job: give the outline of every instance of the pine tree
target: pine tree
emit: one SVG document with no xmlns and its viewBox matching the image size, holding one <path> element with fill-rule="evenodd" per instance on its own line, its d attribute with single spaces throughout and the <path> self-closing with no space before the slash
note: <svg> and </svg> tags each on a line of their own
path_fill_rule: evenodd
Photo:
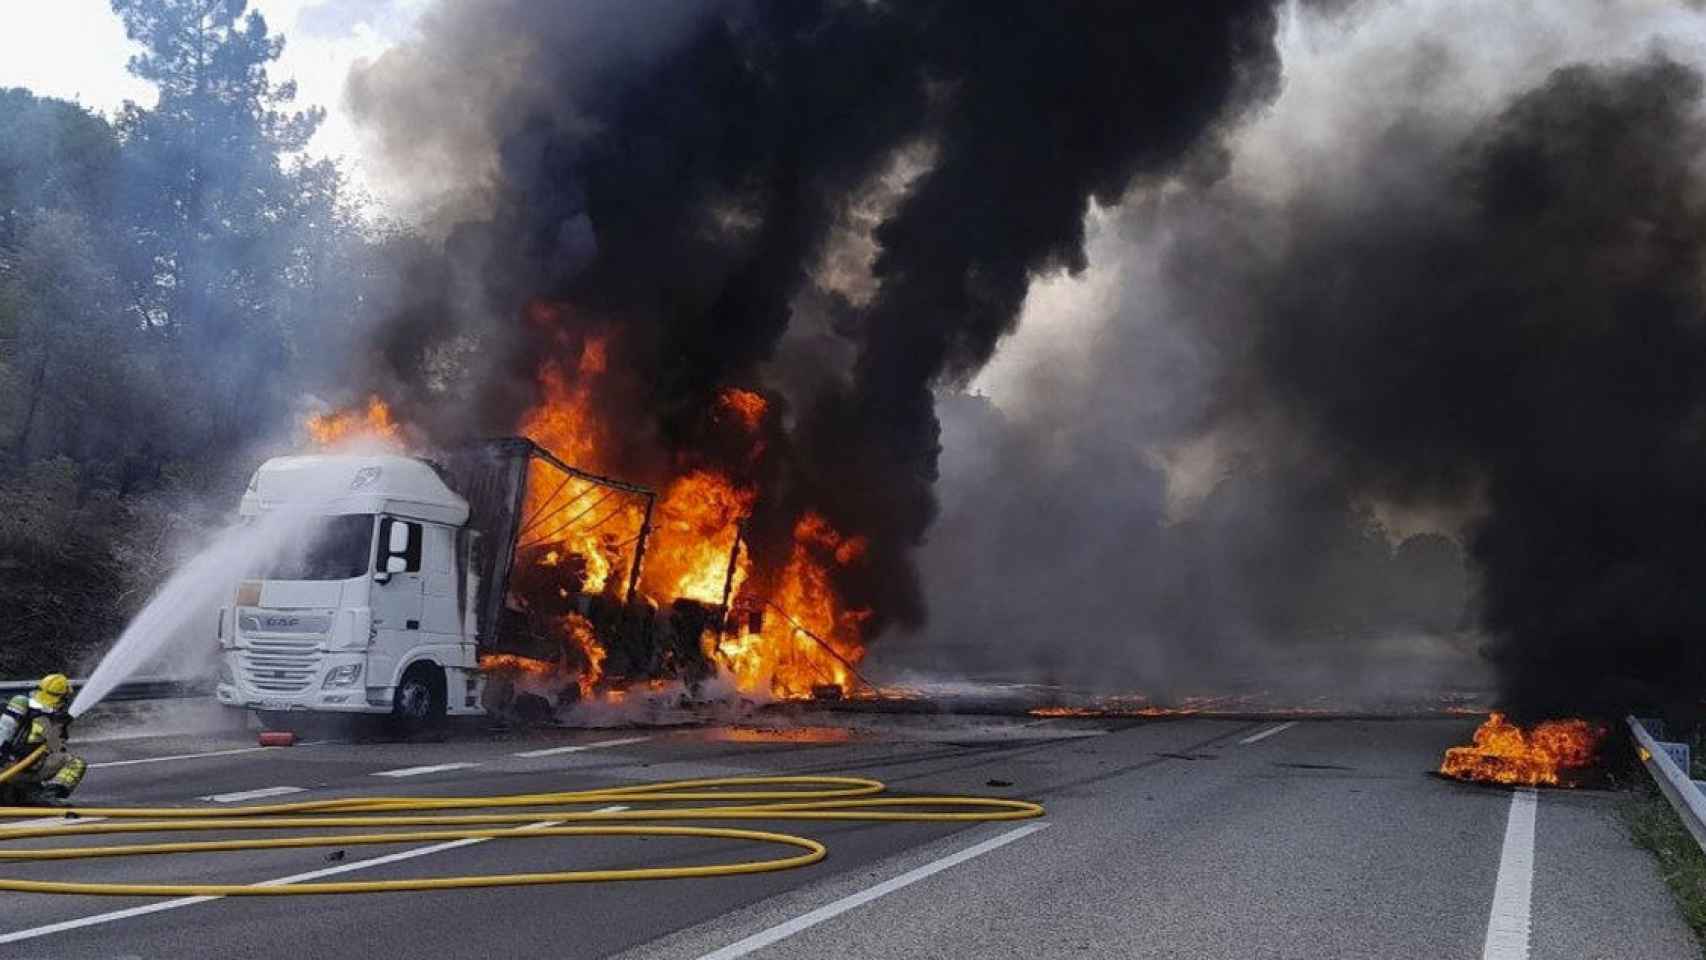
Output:
<svg viewBox="0 0 1706 960">
<path fill-rule="evenodd" d="M 297 94 L 294 82 L 273 83 L 267 70 L 281 55 L 285 43 L 244 0 L 112 0 L 130 38 L 145 48 L 130 60 L 129 71 L 159 88 L 159 102 L 150 110 L 128 102 L 118 121 L 129 163 L 127 220 L 134 225 L 131 247 L 149 320 L 169 341 L 196 394 L 189 410 L 191 442 L 234 442 L 266 412 L 265 393 L 284 371 L 278 368 L 290 355 L 285 329 L 293 263 L 301 259 L 299 224 L 329 222 L 332 214 L 302 200 L 328 173 L 320 166 L 289 162 L 304 148 L 325 115 L 323 109 L 289 110 Z"/>
</svg>

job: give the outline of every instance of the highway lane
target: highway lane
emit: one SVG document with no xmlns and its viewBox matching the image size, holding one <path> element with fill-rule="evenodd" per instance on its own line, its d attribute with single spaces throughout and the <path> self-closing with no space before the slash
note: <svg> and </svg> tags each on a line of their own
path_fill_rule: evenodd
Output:
<svg viewBox="0 0 1706 960">
<path fill-rule="evenodd" d="M 715 728 L 493 734 L 473 727 L 442 743 L 329 743 L 247 754 L 234 736 L 91 743 L 87 803 L 179 804 L 204 796 L 296 787 L 288 799 L 351 795 L 504 793 L 743 773 L 845 773 L 882 778 L 900 792 L 1018 795 L 1048 804 L 1047 828 L 1009 838 L 1018 825 L 777 825 L 826 840 L 830 859 L 805 870 L 741 878 L 351 897 L 213 901 L 92 923 L 88 919 L 159 901 L 5 895 L 0 956 L 142 956 L 488 957 L 495 953 L 565 957 L 843 956 L 1482 957 L 1512 803 L 1510 792 L 1445 782 L 1428 774 L 1444 746 L 1465 740 L 1474 720 L 1264 722 L 1202 719 L 1104 723 L 865 718 L 846 730 Z M 1605 793 L 1541 793 L 1534 812 L 1531 957 L 1696 957 L 1700 954 L 1646 856 L 1628 845 Z M 474 843 L 346 874 L 356 880 L 643 863 L 687 863 L 772 853 L 706 841 L 601 839 Z M 339 862 L 314 849 L 65 864 L 3 864 L 13 876 L 261 882 L 422 849 L 420 845 L 353 848 Z M 215 754 L 160 762 L 119 763 L 193 753 Z"/>
</svg>

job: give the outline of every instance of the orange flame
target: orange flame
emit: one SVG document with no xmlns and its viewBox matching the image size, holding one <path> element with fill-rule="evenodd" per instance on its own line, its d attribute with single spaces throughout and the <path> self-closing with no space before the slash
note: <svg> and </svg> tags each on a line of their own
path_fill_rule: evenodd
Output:
<svg viewBox="0 0 1706 960">
<path fill-rule="evenodd" d="M 863 657 L 861 626 L 870 612 L 844 610 L 830 583 L 830 568 L 862 562 L 866 540 L 842 535 L 816 514 L 806 514 L 796 525 L 793 548 L 768 597 L 747 599 L 749 605 L 773 604 L 759 632 L 705 641 L 705 653 L 728 668 L 741 691 L 796 698 L 828 686 L 850 691 L 854 677 L 848 665 Z M 683 598 L 715 606 L 728 597 L 743 597 L 753 573 L 750 555 L 740 551 L 731 577 L 729 565 L 740 523 L 752 512 L 759 492 L 750 485 L 705 466 L 685 465 L 660 491 L 640 573 L 640 590 L 661 607 Z M 576 556 L 585 568 L 584 593 L 612 592 L 621 600 L 629 568 L 644 519 L 644 499 L 582 482 L 565 483 L 559 471 L 536 463 L 526 493 L 524 545 L 547 548 L 539 562 L 557 564 Z M 591 472 L 606 473 L 610 436 L 597 411 L 596 400 L 610 361 L 606 336 L 586 337 L 572 362 L 548 358 L 538 370 L 543 401 L 523 418 L 519 431 L 567 462 Z M 748 434 L 750 460 L 763 450 L 757 432 L 770 408 L 766 397 L 754 391 L 729 386 L 718 393 L 712 418 L 730 420 Z M 555 324 L 559 307 L 538 303 L 530 307 L 530 318 L 544 325 Z M 602 648 L 594 662 L 602 673 Z M 583 694 L 592 689 L 583 677 Z"/>
<path fill-rule="evenodd" d="M 643 506 L 635 496 L 582 481 L 569 481 L 552 466 L 535 460 L 531 465 L 523 512 L 526 527 L 521 534 L 523 544 L 552 546 L 543 562 L 553 566 L 566 555 L 578 557 L 586 570 L 582 591 L 596 595 L 609 587 L 621 592 L 627 585 L 620 577 L 612 581 L 611 575 L 626 565 L 623 547 L 637 535 L 643 519 Z M 519 431 L 567 462 L 595 471 L 602 467 L 598 454 L 607 438 L 593 411 L 593 391 L 608 362 L 604 338 L 590 336 L 582 345 L 572 375 L 553 359 L 541 367 L 539 378 L 545 400 L 525 416 Z"/>
<path fill-rule="evenodd" d="M 593 390 L 596 381 L 605 372 L 607 361 L 605 344 L 603 338 L 591 337 L 584 342 L 572 376 L 555 360 L 547 360 L 539 370 L 539 380 L 545 400 L 527 414 L 520 426 L 520 432 L 566 461 L 590 469 L 599 469 L 598 451 L 606 443 L 606 437 L 592 410 Z"/>
<path fill-rule="evenodd" d="M 1563 784 L 1571 771 L 1592 765 L 1605 730 L 1581 719 L 1548 720 L 1527 731 L 1506 720 L 1503 714 L 1495 712 L 1473 734 L 1473 745 L 1446 749 L 1439 772 L 1458 779 L 1528 786 Z"/>
<path fill-rule="evenodd" d="M 756 601 L 764 606 L 761 629 L 756 633 L 747 631 L 714 644 L 714 655 L 729 669 L 738 687 L 745 692 L 767 691 L 780 698 L 812 697 L 816 689 L 832 686 L 850 692 L 856 679 L 852 669 L 863 658 L 862 625 L 870 615 L 870 610 L 844 610 L 830 583 L 827 561 L 844 565 L 857 562 L 863 555 L 864 538 L 842 536 L 819 514 L 808 512 L 796 523 L 792 551 L 772 599 Z"/>
<path fill-rule="evenodd" d="M 604 675 L 603 666 L 608 654 L 598 640 L 592 623 L 578 613 L 569 613 L 562 620 L 568 640 L 579 653 L 583 662 L 576 682 L 583 699 L 592 696 L 595 688 Z M 516 673 L 538 678 L 554 679 L 567 676 L 569 669 L 565 664 L 554 660 L 544 660 L 513 654 L 486 654 L 479 657 L 479 668 L 485 672 L 503 672 Z"/>
<path fill-rule="evenodd" d="M 391 445 L 400 444 L 400 427 L 393 419 L 388 405 L 376 395 L 370 396 L 364 408 L 339 410 L 312 416 L 305 421 L 304 426 L 311 440 L 320 448 L 329 448 L 363 440 L 376 441 Z"/>
<path fill-rule="evenodd" d="M 700 468 L 675 479 L 663 494 L 648 547 L 643 578 L 644 591 L 651 597 L 686 598 L 716 605 L 722 602 L 730 555 L 739 522 L 751 511 L 756 492 L 735 485 L 726 476 Z M 738 591 L 746 577 L 745 563 L 737 565 L 734 588 Z"/>
<path fill-rule="evenodd" d="M 582 654 L 585 664 L 578 679 L 579 690 L 583 700 L 591 697 L 597 684 L 603 678 L 603 664 L 607 657 L 607 652 L 597 639 L 593 624 L 578 613 L 569 613 L 564 620 L 570 638 Z"/>
<path fill-rule="evenodd" d="M 757 430 L 767 411 L 768 403 L 762 395 L 756 392 L 734 387 L 724 388 L 718 397 L 719 406 L 731 414 L 749 431 Z"/>
<path fill-rule="evenodd" d="M 558 665 L 551 661 L 542 660 L 511 654 L 487 654 L 479 657 L 479 667 L 484 672 L 516 672 L 541 677 L 547 677 L 557 675 Z"/>
</svg>

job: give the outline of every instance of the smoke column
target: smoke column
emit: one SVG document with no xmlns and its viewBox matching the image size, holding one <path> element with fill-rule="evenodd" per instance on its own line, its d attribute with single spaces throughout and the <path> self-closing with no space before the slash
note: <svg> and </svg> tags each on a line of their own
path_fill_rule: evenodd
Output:
<svg viewBox="0 0 1706 960">
<path fill-rule="evenodd" d="M 1481 499 L 1487 513 L 1469 528 L 1469 553 L 1481 576 L 1482 612 L 1508 706 L 1529 714 L 1667 699 L 1699 688 L 1703 663 L 1695 641 L 1706 621 L 1697 523 L 1706 511 L 1706 377 L 1706 303 L 1702 297 L 1706 228 L 1698 165 L 1703 139 L 1700 74 L 1661 57 L 1643 63 L 1562 68 L 1458 142 L 1438 149 L 1411 131 L 1391 130 L 1385 158 L 1430 157 L 1431 168 L 1410 167 L 1377 187 L 1365 207 L 1314 196 L 1291 212 L 1290 243 L 1273 262 L 1252 269 L 1245 280 L 1254 370 L 1268 395 L 1309 428 L 1312 445 L 1347 483 L 1402 501 Z"/>
<path fill-rule="evenodd" d="M 764 492 L 752 530 L 754 551 L 773 556 L 804 509 L 871 538 L 871 558 L 835 584 L 852 604 L 873 609 L 870 631 L 911 630 L 939 653 L 1184 689 L 1238 667 L 1308 687 L 1335 687 L 1367 652 L 1399 647 L 1399 672 L 1434 669 L 1403 658 L 1431 644 L 1462 661 L 1468 635 L 1497 666 L 1505 705 L 1530 714 L 1681 699 L 1705 677 L 1687 642 L 1703 619 L 1691 523 L 1700 513 L 1700 78 L 1688 61 L 1647 49 L 1695 13 L 1649 4 L 1511 5 L 1398 0 L 1286 6 L 1227 2 L 1189 8 L 1068 2 L 1001 10 L 970 3 L 445 4 L 424 20 L 422 38 L 355 73 L 349 100 L 398 169 L 419 172 L 442 243 L 408 264 L 405 301 L 357 374 L 441 436 L 507 432 L 537 398 L 539 360 L 610 335 L 609 374 L 597 400 L 620 472 L 649 483 L 723 454 L 699 426 L 722 386 L 762 389 L 783 412 L 754 474 Z M 1093 235 L 1119 269 L 1109 321 L 1064 326 L 1066 344 L 1026 373 L 1019 402 L 954 396 L 989 363 L 1027 305 L 1045 339 L 1050 286 L 1083 276 Z M 1334 71 L 1281 70 L 1276 43 L 1296 53 L 1301 22 Z M 937 401 L 945 394 L 952 446 L 944 461 Z M 919 546 L 937 619 L 926 626 Z M 950 511 L 933 530 L 941 468 Z"/>
<path fill-rule="evenodd" d="M 1680 6 L 1558 3 L 1540 10 L 1488 3 L 1356 3 L 1338 17 L 1305 16 L 1288 22 L 1286 94 L 1231 142 L 1232 173 L 1203 189 L 1135 190 L 1120 207 L 1093 214 L 1090 275 L 1034 284 L 1024 327 L 977 383 L 995 398 L 953 397 L 942 494 L 948 510 L 923 553 L 931 593 L 966 597 L 919 639 L 947 662 L 1019 664 L 1028 673 L 1148 690 L 1226 684 L 1332 693 L 1473 680 L 1472 655 L 1491 660 L 1504 705 L 1525 716 L 1690 704 L 1704 679 L 1693 641 L 1702 612 L 1692 519 L 1699 511 L 1700 182 L 1699 16 Z"/>
<path fill-rule="evenodd" d="M 616 440 L 607 457 L 624 475 L 654 483 L 686 463 L 718 460 L 698 426 L 724 385 L 768 389 L 788 410 L 760 465 L 728 465 L 757 475 L 764 493 L 749 533 L 756 557 L 775 560 L 805 509 L 870 539 L 870 557 L 835 585 L 850 606 L 871 609 L 870 634 L 926 617 L 911 555 L 933 518 L 938 445 L 933 388 L 972 376 L 1014 324 L 1030 278 L 1040 270 L 1083 267 L 1084 214 L 1090 201 L 1113 204 L 1136 179 L 1215 172 L 1220 131 L 1276 88 L 1275 15 L 1269 3 L 1223 0 L 1183 6 L 1076 2 L 991 7 L 975 2 L 892 4 L 775 1 L 692 5 L 569 3 L 444 4 L 425 19 L 421 43 L 392 53 L 352 76 L 349 101 L 402 169 L 478 171 L 478 177 L 440 195 L 444 250 L 413 269 L 420 280 L 359 378 L 403 400 L 403 416 L 446 435 L 508 432 L 535 399 L 540 357 L 573 356 L 588 337 L 612 333 L 598 414 Z M 871 246 L 867 297 L 824 288 L 825 263 L 851 233 Z M 916 166 L 883 200 L 884 211 L 866 231 L 847 229 L 854 211 L 908 157 Z"/>
</svg>

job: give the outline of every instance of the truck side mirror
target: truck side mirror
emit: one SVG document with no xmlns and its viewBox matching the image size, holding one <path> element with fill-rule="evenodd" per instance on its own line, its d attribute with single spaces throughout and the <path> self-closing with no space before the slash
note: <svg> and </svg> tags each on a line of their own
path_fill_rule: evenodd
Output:
<svg viewBox="0 0 1706 960">
<path fill-rule="evenodd" d="M 409 552 L 410 542 L 410 526 L 405 523 L 393 522 L 389 525 L 388 546 L 388 553 L 394 555 L 393 560 Z M 390 568 L 390 572 L 400 572 L 405 568 L 400 566 L 395 568 Z"/>
<path fill-rule="evenodd" d="M 373 578 L 378 583 L 388 583 L 393 574 L 407 571 L 408 562 L 406 557 L 398 555 L 386 555 L 383 560 L 379 569 L 374 573 Z"/>
<path fill-rule="evenodd" d="M 392 574 L 420 570 L 423 539 L 420 524 L 388 517 L 380 521 L 379 538 L 379 557 L 375 569 L 374 578 L 376 582 L 385 583 Z"/>
</svg>

